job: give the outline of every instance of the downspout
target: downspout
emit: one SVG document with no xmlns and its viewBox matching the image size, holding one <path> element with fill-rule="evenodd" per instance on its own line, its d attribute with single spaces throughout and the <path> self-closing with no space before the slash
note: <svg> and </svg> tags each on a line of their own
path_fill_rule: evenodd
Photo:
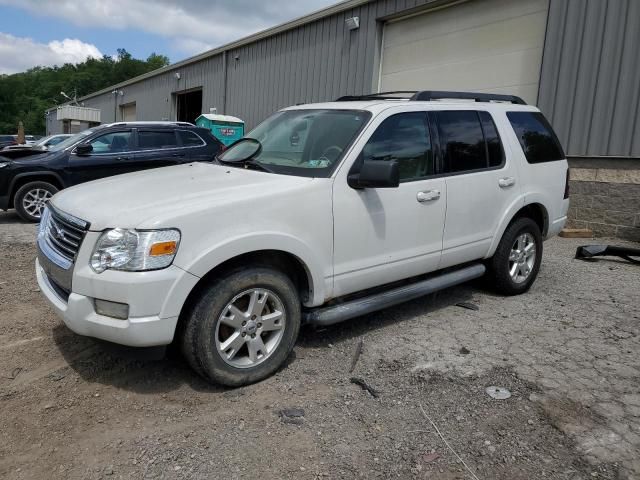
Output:
<svg viewBox="0 0 640 480">
<path fill-rule="evenodd" d="M 228 52 L 226 49 L 223 53 L 223 74 L 222 109 L 222 114 L 226 116 L 227 104 L 227 93 L 228 71 Z"/>
</svg>

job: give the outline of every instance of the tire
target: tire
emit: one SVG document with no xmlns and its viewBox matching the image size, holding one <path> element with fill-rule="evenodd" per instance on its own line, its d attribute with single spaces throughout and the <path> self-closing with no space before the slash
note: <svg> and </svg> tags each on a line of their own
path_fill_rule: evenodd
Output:
<svg viewBox="0 0 640 480">
<path fill-rule="evenodd" d="M 507 227 L 493 257 L 488 261 L 488 276 L 493 282 L 494 287 L 497 292 L 506 295 L 516 295 L 524 293 L 529 290 L 539 273 L 543 250 L 543 242 L 539 227 L 532 219 L 525 217 L 516 219 Z M 530 256 L 533 247 L 533 257 Z M 521 252 L 524 245 L 524 253 Z"/>
<path fill-rule="evenodd" d="M 250 384 L 264 379 L 273 374 L 288 358 L 297 340 L 301 321 L 301 305 L 297 290 L 291 280 L 283 273 L 268 267 L 252 267 L 233 270 L 219 278 L 201 293 L 200 297 L 187 314 L 182 332 L 181 345 L 184 356 L 195 371 L 209 381 L 232 387 Z M 251 309 L 253 301 L 257 307 Z"/>
<path fill-rule="evenodd" d="M 14 207 L 21 218 L 26 221 L 35 223 L 39 222 L 45 203 L 58 191 L 57 187 L 47 182 L 41 181 L 34 181 L 26 184 L 18 189 L 14 197 Z"/>
</svg>

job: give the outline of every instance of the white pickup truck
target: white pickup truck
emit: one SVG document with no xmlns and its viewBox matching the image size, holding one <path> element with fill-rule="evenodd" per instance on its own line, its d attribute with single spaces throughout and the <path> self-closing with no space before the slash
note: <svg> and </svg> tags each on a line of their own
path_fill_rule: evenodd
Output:
<svg viewBox="0 0 640 480">
<path fill-rule="evenodd" d="M 565 223 L 568 207 L 568 165 L 557 138 L 539 110 L 512 96 L 453 92 L 418 92 L 405 99 L 396 94 L 344 97 L 335 102 L 295 106 L 276 113 L 218 157 L 218 163 L 194 163 L 113 177 L 70 188 L 52 197 L 39 228 L 36 273 L 41 290 L 68 327 L 79 334 L 131 346 L 158 346 L 177 342 L 193 368 L 207 380 L 233 386 L 256 382 L 275 372 L 291 352 L 302 323 L 326 325 L 349 319 L 485 275 L 499 292 L 509 295 L 527 292 L 538 274 L 545 239 L 557 234 Z"/>
</svg>

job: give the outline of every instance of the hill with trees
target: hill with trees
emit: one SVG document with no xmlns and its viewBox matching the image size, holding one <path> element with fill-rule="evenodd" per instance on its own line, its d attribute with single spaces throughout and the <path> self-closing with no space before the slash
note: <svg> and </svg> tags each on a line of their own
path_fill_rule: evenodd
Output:
<svg viewBox="0 0 640 480">
<path fill-rule="evenodd" d="M 75 94 L 79 98 L 90 93 L 168 65 L 169 61 L 168 57 L 153 53 L 145 60 L 136 59 L 124 49 L 119 49 L 116 58 L 105 56 L 99 59 L 89 58 L 83 63 L 49 67 L 35 67 L 25 72 L 8 75 L 0 75 L 0 134 L 16 134 L 19 120 L 23 122 L 26 134 L 45 134 L 45 112 L 48 108 L 67 102 L 60 94 L 61 90 L 71 96 Z"/>
</svg>

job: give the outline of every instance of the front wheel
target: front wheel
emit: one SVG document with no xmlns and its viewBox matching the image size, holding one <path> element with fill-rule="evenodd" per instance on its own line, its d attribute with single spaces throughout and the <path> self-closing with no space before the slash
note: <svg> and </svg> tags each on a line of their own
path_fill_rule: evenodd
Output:
<svg viewBox="0 0 640 480">
<path fill-rule="evenodd" d="M 539 271 L 543 250 L 543 242 L 539 227 L 532 219 L 524 217 L 513 221 L 507 228 L 498 246 L 494 255 L 489 262 L 489 276 L 493 280 L 495 288 L 498 292 L 507 295 L 515 295 L 527 292 L 535 280 Z"/>
<path fill-rule="evenodd" d="M 282 272 L 266 267 L 237 269 L 221 277 L 205 290 L 186 319 L 186 324 L 182 334 L 182 347 L 183 353 L 193 368 L 206 379 L 228 386 L 240 386 L 256 382 L 273 374 L 286 360 L 293 348 L 298 335 L 301 321 L 301 308 L 297 290 L 289 278 Z"/>
<path fill-rule="evenodd" d="M 26 184 L 19 188 L 14 197 L 14 206 L 19 216 L 24 220 L 35 223 L 39 222 L 46 203 L 58 190 L 55 186 L 47 182 L 41 181 L 34 181 Z"/>
</svg>

